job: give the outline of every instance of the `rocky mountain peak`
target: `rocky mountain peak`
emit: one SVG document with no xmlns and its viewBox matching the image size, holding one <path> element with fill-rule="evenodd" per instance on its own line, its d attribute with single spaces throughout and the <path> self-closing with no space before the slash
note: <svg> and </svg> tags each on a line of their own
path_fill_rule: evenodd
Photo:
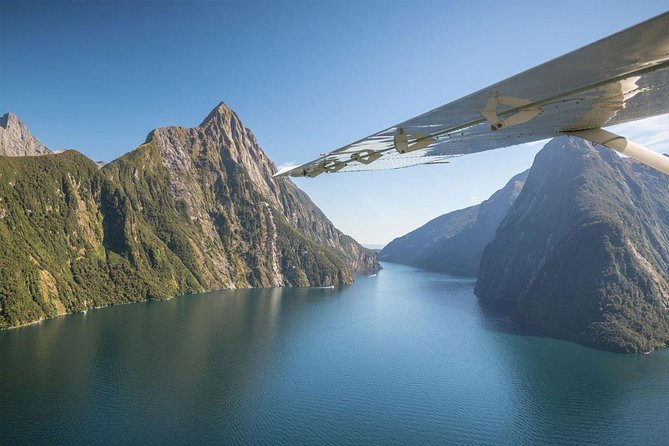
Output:
<svg viewBox="0 0 669 446">
<path fill-rule="evenodd" d="M 31 156 L 51 153 L 51 151 L 32 135 L 25 125 L 18 116 L 12 113 L 5 113 L 0 119 L 0 155 L 9 156 Z"/>
<path fill-rule="evenodd" d="M 287 179 L 272 179 L 274 166 L 251 133 L 225 104 L 220 104 L 199 128 L 166 127 L 153 130 L 142 145 L 98 170 L 90 159 L 73 151 L 45 157 L 0 157 L 0 234 L 11 234 L 0 238 L 0 328 L 18 325 L 54 315 L 109 304 L 159 298 L 213 289 L 282 286 L 333 286 L 351 283 L 355 273 L 372 274 L 380 269 L 375 254 L 338 230 L 303 192 Z M 14 117 L 5 116 L 1 132 L 10 129 L 21 136 L 29 135 Z"/>
<path fill-rule="evenodd" d="M 220 102 L 207 116 L 201 123 L 199 126 L 201 129 L 210 125 L 222 125 L 226 127 L 229 126 L 231 120 L 234 119 L 238 121 L 238 118 L 234 111 L 224 102 Z"/>
<path fill-rule="evenodd" d="M 220 212 L 219 198 L 229 206 L 230 197 L 240 193 L 246 202 L 262 201 L 262 215 L 272 208 L 298 231 L 320 244 L 345 252 L 352 271 L 359 272 L 373 271 L 378 268 L 375 257 L 366 252 L 362 247 L 339 232 L 306 195 L 287 178 L 272 178 L 277 168 L 260 146 L 254 135 L 241 121 L 234 111 L 222 102 L 209 113 L 200 126 L 192 128 L 176 127 L 166 127 L 152 130 L 141 150 L 146 154 L 145 164 L 160 163 L 169 173 L 166 179 L 172 199 L 180 204 L 193 221 L 198 221 L 207 232 L 215 235 L 217 222 L 211 221 L 211 215 Z"/>
<path fill-rule="evenodd" d="M 22 123 L 18 117 L 18 116 L 12 113 L 5 113 L 4 115 L 0 117 L 0 127 L 7 129 L 9 125 L 22 125 Z M 11 122 L 12 124 L 9 123 Z"/>
<path fill-rule="evenodd" d="M 175 197 L 187 203 L 189 208 L 197 208 L 197 200 L 187 193 L 188 189 L 184 183 L 184 179 L 192 177 L 197 169 L 206 164 L 210 169 L 227 171 L 226 176 L 238 168 L 243 170 L 257 189 L 274 205 L 282 212 L 286 211 L 283 201 L 280 197 L 279 184 L 289 183 L 286 179 L 275 179 L 271 176 L 277 169 L 261 148 L 252 132 L 245 127 L 235 112 L 222 101 L 212 110 L 199 126 L 194 128 L 174 127 L 158 128 L 149 133 L 146 143 L 150 143 L 158 150 L 162 164 L 172 173 L 171 184 Z"/>
<path fill-rule="evenodd" d="M 243 158 L 250 154 L 254 158 L 251 163 L 246 165 L 247 168 L 259 161 L 258 156 L 260 156 L 262 151 L 259 147 L 255 137 L 251 131 L 246 128 L 236 113 L 229 107 L 224 102 L 220 102 L 201 123 L 197 130 L 202 133 L 208 138 L 217 140 L 220 145 L 229 151 L 231 156 L 237 161 L 243 163 Z M 271 163 L 268 159 L 263 161 Z M 261 158 L 265 158 L 263 152 Z"/>
</svg>

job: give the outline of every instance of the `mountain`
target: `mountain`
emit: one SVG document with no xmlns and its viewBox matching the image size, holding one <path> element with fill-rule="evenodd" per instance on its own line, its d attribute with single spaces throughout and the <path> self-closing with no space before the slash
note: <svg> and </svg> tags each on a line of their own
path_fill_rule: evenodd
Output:
<svg viewBox="0 0 669 446">
<path fill-rule="evenodd" d="M 507 314 L 513 321 L 529 325 L 546 335 L 563 338 L 602 349 L 626 352 L 650 351 L 669 342 L 669 177 L 632 160 L 622 158 L 612 151 L 575 138 L 561 137 L 550 142 L 537 154 L 522 191 L 499 227 L 494 239 L 486 248 L 481 261 L 476 291 L 484 307 Z"/>
<path fill-rule="evenodd" d="M 472 276 L 476 275 L 484 248 L 494 237 L 496 229 L 519 194 L 529 171 L 525 171 L 515 176 L 501 189 L 497 191 L 487 200 L 477 205 L 445 214 L 432 220 L 416 230 L 394 240 L 379 253 L 379 260 L 411 265 L 429 270 L 459 275 Z"/>
<path fill-rule="evenodd" d="M 379 269 L 375 254 L 336 229 L 308 197 L 288 179 L 271 178 L 275 168 L 250 132 L 230 109 L 221 103 L 197 128 L 170 127 L 153 130 L 139 148 L 99 168 L 93 161 L 74 151 L 35 157 L 0 157 L 0 327 L 15 326 L 59 314 L 117 303 L 166 298 L 180 294 L 223 288 L 287 286 L 331 286 L 351 283 L 355 273 L 372 273 Z"/>
<path fill-rule="evenodd" d="M 51 151 L 32 135 L 22 121 L 14 113 L 7 113 L 0 117 L 0 156 L 28 156 L 41 155 L 51 153 Z"/>
</svg>

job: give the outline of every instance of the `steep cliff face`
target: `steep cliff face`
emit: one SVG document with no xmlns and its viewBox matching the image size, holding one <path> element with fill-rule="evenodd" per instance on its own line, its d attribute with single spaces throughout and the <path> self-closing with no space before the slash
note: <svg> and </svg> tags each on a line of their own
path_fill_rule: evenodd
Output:
<svg viewBox="0 0 669 446">
<path fill-rule="evenodd" d="M 154 130 L 140 147 L 99 169 L 95 163 L 74 151 L 37 157 L 0 157 L 0 327 L 13 326 L 51 316 L 108 304 L 169 297 L 178 294 L 221 288 L 284 286 L 325 286 L 351 283 L 354 274 L 378 270 L 375 254 L 339 232 L 308 198 L 288 180 L 273 180 L 274 166 L 231 110 L 221 104 L 197 129 L 165 128 Z"/>
<path fill-rule="evenodd" d="M 22 121 L 14 113 L 7 113 L 0 117 L 0 156 L 28 156 L 41 155 L 51 153 L 51 151 L 32 135 Z"/>
<path fill-rule="evenodd" d="M 356 243 L 349 243 L 303 192 L 296 188 L 290 180 L 272 178 L 275 167 L 259 146 L 253 135 L 225 104 L 220 104 L 197 128 L 170 127 L 154 130 L 137 150 L 105 166 L 103 170 L 126 191 L 131 203 L 154 227 L 170 228 L 169 237 L 177 237 L 182 254 L 205 288 L 219 287 L 335 285 L 352 281 L 351 273 L 375 271 L 378 267 L 374 255 Z"/>
<path fill-rule="evenodd" d="M 0 327 L 14 326 L 48 317 L 98 306 L 136 301 L 151 298 L 164 298 L 179 293 L 204 290 L 174 252 L 167 250 L 153 232 L 128 206 L 124 193 L 100 172 L 94 162 L 73 150 L 62 153 L 33 157 L 0 157 Z"/>
<path fill-rule="evenodd" d="M 521 193 L 483 254 L 476 289 L 483 305 L 507 314 L 515 321 L 532 325 L 549 335 L 568 339 L 599 348 L 617 351 L 646 351 L 664 345 L 669 339 L 669 177 L 629 159 L 622 159 L 612 151 L 591 145 L 581 140 L 562 137 L 549 142 L 537 156 Z"/>
<path fill-rule="evenodd" d="M 406 264 L 430 270 L 459 275 L 472 276 L 476 275 L 484 248 L 494 237 L 496 229 L 519 194 L 522 188 L 528 172 L 526 171 L 515 176 L 501 189 L 497 191 L 487 200 L 478 205 L 448 213 L 401 237 L 394 240 L 379 253 L 379 260 Z"/>
</svg>

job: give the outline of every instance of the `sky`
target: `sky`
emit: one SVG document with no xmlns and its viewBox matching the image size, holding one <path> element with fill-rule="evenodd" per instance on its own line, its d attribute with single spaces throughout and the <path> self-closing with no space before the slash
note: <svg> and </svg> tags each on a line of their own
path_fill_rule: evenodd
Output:
<svg viewBox="0 0 669 446">
<path fill-rule="evenodd" d="M 36 137 L 51 149 L 74 148 L 96 160 L 111 160 L 141 145 L 152 128 L 174 125 L 194 127 L 222 100 L 235 110 L 276 165 L 307 160 L 463 96 L 668 10 L 669 0 L 605 1 L 441 1 L 223 2 L 178 1 L 0 2 L 0 113 L 15 112 Z M 327 175 L 295 181 L 341 230 L 365 244 L 384 244 L 443 213 L 478 203 L 503 186 L 515 174 L 529 167 L 543 143 L 533 143 L 459 158 L 452 163 L 389 171 Z M 622 134 L 663 152 L 669 147 L 669 114 L 618 128 Z"/>
</svg>

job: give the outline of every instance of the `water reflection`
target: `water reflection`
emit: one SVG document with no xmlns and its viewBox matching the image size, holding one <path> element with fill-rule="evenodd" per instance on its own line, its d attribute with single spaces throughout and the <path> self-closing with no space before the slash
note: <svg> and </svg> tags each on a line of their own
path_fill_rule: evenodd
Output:
<svg viewBox="0 0 669 446">
<path fill-rule="evenodd" d="M 623 442 L 649 443 L 668 433 L 660 417 L 669 410 L 669 355 L 664 352 L 642 357 L 604 353 L 562 341 L 511 334 L 482 312 L 472 292 L 474 280 L 451 277 L 389 264 L 376 278 L 360 278 L 354 286 L 338 289 L 272 289 L 221 291 L 155 302 L 114 307 L 55 319 L 22 329 L 0 332 L 0 438 L 11 444 L 117 443 L 119 439 L 133 443 L 312 443 L 428 444 L 467 443 Z"/>
</svg>

